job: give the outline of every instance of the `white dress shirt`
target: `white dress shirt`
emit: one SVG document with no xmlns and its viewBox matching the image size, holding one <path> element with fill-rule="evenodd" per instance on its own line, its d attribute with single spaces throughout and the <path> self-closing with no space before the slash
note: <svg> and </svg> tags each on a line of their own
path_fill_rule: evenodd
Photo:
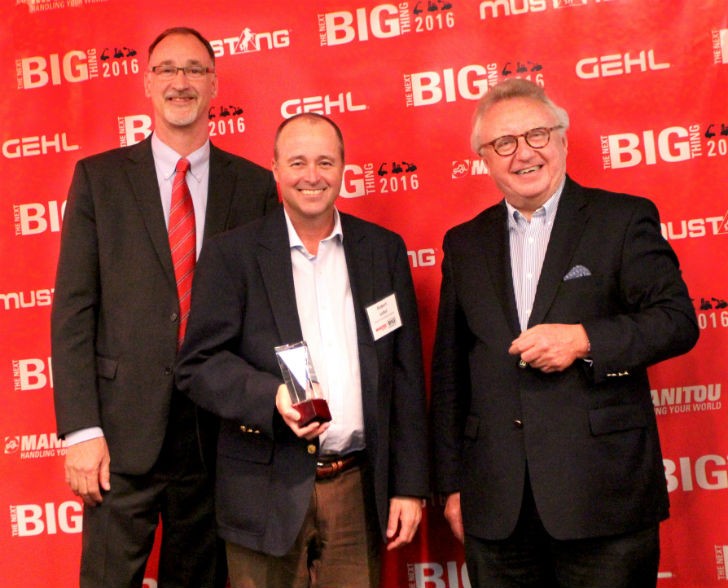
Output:
<svg viewBox="0 0 728 588">
<path fill-rule="evenodd" d="M 309 254 L 286 214 L 298 314 L 304 340 L 308 345 L 314 367 L 332 416 L 331 426 L 321 437 L 322 453 L 344 454 L 363 449 L 365 444 L 363 409 L 356 323 L 352 295 L 343 244 L 343 235 L 338 211 L 334 209 L 335 225 L 330 235 L 321 241 L 316 255 Z"/>
<path fill-rule="evenodd" d="M 513 284 L 521 329 L 523 332 L 527 329 L 545 256 L 564 183 L 556 191 L 540 208 L 533 212 L 530 221 L 507 202 L 511 266 Z"/>
</svg>

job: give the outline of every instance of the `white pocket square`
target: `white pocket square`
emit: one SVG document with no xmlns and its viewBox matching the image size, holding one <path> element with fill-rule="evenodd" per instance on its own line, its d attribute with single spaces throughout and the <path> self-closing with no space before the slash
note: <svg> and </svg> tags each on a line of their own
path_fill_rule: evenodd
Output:
<svg viewBox="0 0 728 588">
<path fill-rule="evenodd" d="M 584 277 L 591 276 L 590 270 L 586 267 L 582 265 L 576 265 L 570 269 L 564 277 L 562 281 L 567 281 L 575 279 Z"/>
</svg>

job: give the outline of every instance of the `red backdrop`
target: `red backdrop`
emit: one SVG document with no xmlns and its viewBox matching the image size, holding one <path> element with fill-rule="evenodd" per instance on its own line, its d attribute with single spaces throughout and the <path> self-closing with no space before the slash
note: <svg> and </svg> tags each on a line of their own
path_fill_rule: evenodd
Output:
<svg viewBox="0 0 728 588">
<path fill-rule="evenodd" d="M 76 159 L 142 139 L 151 127 L 151 108 L 141 89 L 147 45 L 164 27 L 183 24 L 196 27 L 214 42 L 221 89 L 209 115 L 212 140 L 219 146 L 269 166 L 273 133 L 282 118 L 305 109 L 329 114 L 341 124 L 347 143 L 347 167 L 341 208 L 401 232 L 408 246 L 420 304 L 426 360 L 429 364 L 440 281 L 441 241 L 444 231 L 500 199 L 469 147 L 469 123 L 475 100 L 494 83 L 516 75 L 537 81 L 571 114 L 569 172 L 580 183 L 652 197 L 661 211 L 664 233 L 678 253 L 699 316 L 702 338 L 693 352 L 651 370 L 673 516 L 664 526 L 660 587 L 718 587 L 728 580 L 728 434 L 721 387 L 728 377 L 724 356 L 728 334 L 728 197 L 728 6 L 724 0 L 423 0 L 379 4 L 362 0 L 332 0 L 231 3 L 214 0 L 184 5 L 168 0 L 4 0 L 0 19 L 0 167 L 0 240 L 2 267 L 0 274 L 0 438 L 4 445 L 0 458 L 0 574 L 3 586 L 76 586 L 82 509 L 63 482 L 63 446 L 55 437 L 48 324 L 63 207 Z M 442 521 L 439 505 L 431 503 L 416 544 L 386 557 L 383 587 L 469 588 L 461 551 Z M 153 564 L 145 584 L 156 586 Z"/>
</svg>

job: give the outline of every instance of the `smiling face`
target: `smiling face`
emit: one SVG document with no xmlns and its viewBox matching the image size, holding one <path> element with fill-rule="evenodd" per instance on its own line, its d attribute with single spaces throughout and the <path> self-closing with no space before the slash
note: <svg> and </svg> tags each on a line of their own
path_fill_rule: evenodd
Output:
<svg viewBox="0 0 728 588">
<path fill-rule="evenodd" d="M 171 79 L 163 79 L 151 71 L 146 71 L 144 81 L 146 96 L 152 99 L 155 117 L 155 130 L 163 141 L 168 134 L 182 132 L 207 136 L 207 125 L 210 102 L 217 94 L 217 78 L 215 73 L 208 73 L 201 79 L 190 79 L 181 70 Z M 160 65 L 170 65 L 178 67 L 198 65 L 214 69 L 214 63 L 205 47 L 195 36 L 187 34 L 171 34 L 158 43 L 149 58 L 149 67 Z"/>
<path fill-rule="evenodd" d="M 480 154 L 486 163 L 491 176 L 509 203 L 528 217 L 552 196 L 564 178 L 566 170 L 567 140 L 563 130 L 552 130 L 548 144 L 543 148 L 535 149 L 528 146 L 523 137 L 518 137 L 518 147 L 514 154 L 505 157 L 498 155 L 491 146 L 483 148 Z M 520 135 L 532 129 L 542 127 L 550 128 L 559 124 L 555 113 L 546 105 L 534 99 L 518 97 L 497 102 L 481 116 L 478 134 L 478 144 L 482 145 L 504 135 Z"/>
<path fill-rule="evenodd" d="M 272 165 L 274 175 L 279 187 L 284 207 L 297 231 L 303 227 L 320 229 L 333 227 L 333 212 L 334 202 L 339 194 L 342 182 L 344 167 L 341 144 L 334 128 L 326 121 L 304 117 L 290 122 L 281 130 L 276 143 L 276 156 Z"/>
</svg>

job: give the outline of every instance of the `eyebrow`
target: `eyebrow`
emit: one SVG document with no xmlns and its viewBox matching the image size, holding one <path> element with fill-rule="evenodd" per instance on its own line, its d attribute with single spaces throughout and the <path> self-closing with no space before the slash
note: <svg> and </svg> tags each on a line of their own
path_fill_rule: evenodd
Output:
<svg viewBox="0 0 728 588">
<path fill-rule="evenodd" d="M 200 65 L 204 66 L 205 65 L 202 61 L 195 59 L 188 59 L 185 64 L 188 65 Z M 161 61 L 156 65 L 173 65 L 177 62 L 171 59 L 167 59 L 162 61 Z"/>
</svg>

